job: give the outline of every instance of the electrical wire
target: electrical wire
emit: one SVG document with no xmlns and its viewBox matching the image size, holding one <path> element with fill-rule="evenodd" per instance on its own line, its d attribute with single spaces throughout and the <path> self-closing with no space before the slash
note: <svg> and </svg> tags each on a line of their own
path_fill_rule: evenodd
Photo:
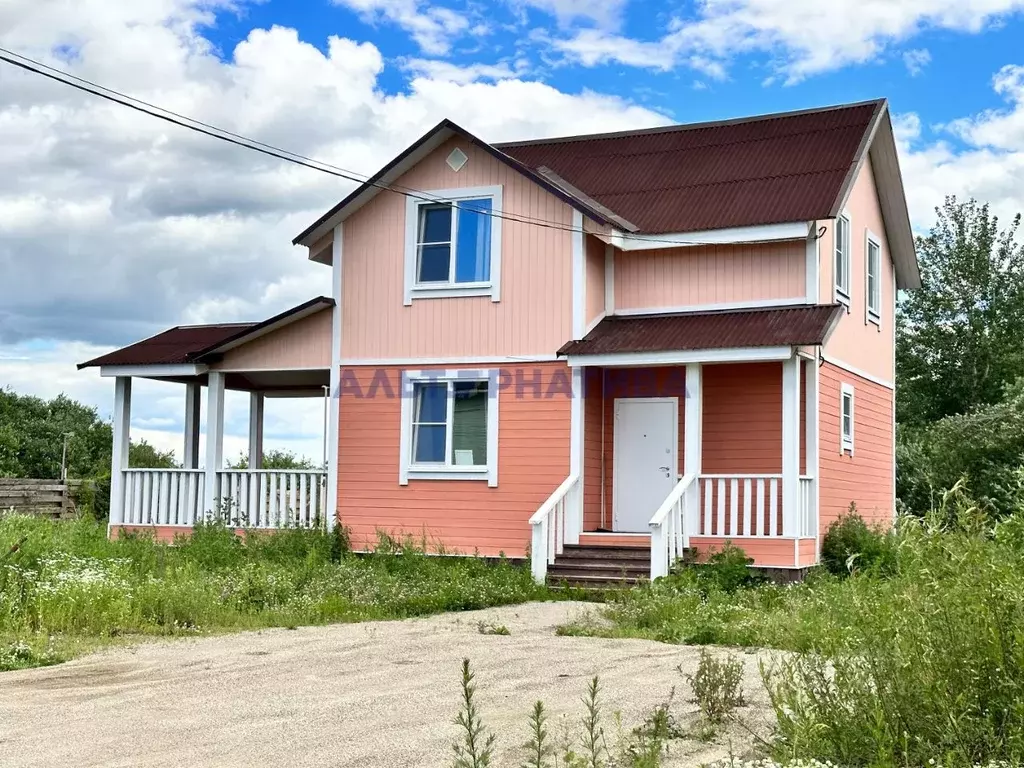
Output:
<svg viewBox="0 0 1024 768">
<path fill-rule="evenodd" d="M 0 47 L 0 61 L 138 112 L 209 137 L 307 168 L 338 177 L 362 185 L 367 185 L 427 203 L 448 202 L 446 198 L 439 197 L 429 192 L 397 184 L 374 181 L 371 176 L 344 168 L 244 136 L 129 95 L 43 63 L 22 54 Z M 492 210 L 478 210 L 478 214 L 518 223 L 574 233 L 587 232 L 583 229 L 541 218 Z M 716 243 L 688 239 L 680 241 L 630 233 L 618 233 L 619 238 L 673 246 L 712 245 Z"/>
</svg>

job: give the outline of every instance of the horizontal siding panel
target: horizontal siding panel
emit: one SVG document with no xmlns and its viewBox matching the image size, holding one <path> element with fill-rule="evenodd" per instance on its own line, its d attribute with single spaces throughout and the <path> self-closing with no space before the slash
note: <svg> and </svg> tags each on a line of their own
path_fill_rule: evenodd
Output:
<svg viewBox="0 0 1024 768">
<path fill-rule="evenodd" d="M 856 502 L 859 514 L 870 522 L 886 525 L 892 524 L 894 508 L 894 467 L 893 390 L 855 375 L 826 362 L 820 368 L 820 500 L 821 534 L 825 533 L 829 524 L 848 509 L 851 502 Z M 854 456 L 840 453 L 840 390 L 843 383 L 854 387 Z"/>
<path fill-rule="evenodd" d="M 529 517 L 568 475 L 569 453 L 570 398 L 560 394 L 552 398 L 518 395 L 513 388 L 499 391 L 499 487 L 490 489 L 485 482 L 462 480 L 447 481 L 410 478 L 408 486 L 399 485 L 400 416 L 401 404 L 399 397 L 342 397 L 339 402 L 339 437 L 338 514 L 341 523 L 351 528 L 353 547 L 368 548 L 376 541 L 378 528 L 398 537 L 409 535 L 416 541 L 425 535 L 432 547 L 486 555 L 524 556 L 530 537 Z M 536 369 L 543 393 L 551 382 L 563 381 L 569 370 L 562 362 L 530 365 L 530 377 Z M 350 369 L 355 380 L 365 390 L 377 370 L 367 366 Z M 384 372 L 393 383 L 401 381 L 401 369 L 388 368 Z M 461 368 L 489 368 L 494 366 L 464 364 Z M 514 368 L 501 371 L 514 376 Z"/>
</svg>

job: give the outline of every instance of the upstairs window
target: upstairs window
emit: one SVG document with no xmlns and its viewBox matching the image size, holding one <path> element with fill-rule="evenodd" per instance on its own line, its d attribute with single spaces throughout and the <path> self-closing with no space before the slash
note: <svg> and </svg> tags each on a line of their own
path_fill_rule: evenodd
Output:
<svg viewBox="0 0 1024 768">
<path fill-rule="evenodd" d="M 850 302 L 850 265 L 851 261 L 850 244 L 850 219 L 843 214 L 836 219 L 835 229 L 834 284 L 835 300 L 848 306 Z"/>
<path fill-rule="evenodd" d="M 501 187 L 479 189 L 468 189 L 428 193 L 431 198 L 446 198 L 438 202 L 409 198 L 407 213 L 405 304 L 416 298 L 490 295 L 494 301 L 498 300 L 500 265 L 500 223 Z"/>
<path fill-rule="evenodd" d="M 841 384 L 841 407 L 840 411 L 841 441 L 840 452 L 853 455 L 854 445 L 854 391 L 852 386 L 847 384 Z"/>
<path fill-rule="evenodd" d="M 869 234 L 867 238 L 866 253 L 866 294 L 867 320 L 876 324 L 880 324 L 881 301 L 880 285 L 881 255 L 880 243 Z"/>
<path fill-rule="evenodd" d="M 411 479 L 471 479 L 487 480 L 493 486 L 497 481 L 497 398 L 496 379 L 491 371 L 406 371 L 402 404 L 401 461 L 400 482 L 405 485 Z"/>
</svg>

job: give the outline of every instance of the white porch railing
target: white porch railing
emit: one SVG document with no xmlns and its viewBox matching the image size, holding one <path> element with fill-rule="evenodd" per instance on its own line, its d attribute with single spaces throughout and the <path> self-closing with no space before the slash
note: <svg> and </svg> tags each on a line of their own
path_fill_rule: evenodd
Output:
<svg viewBox="0 0 1024 768">
<path fill-rule="evenodd" d="M 800 517 L 801 537 L 816 537 L 818 533 L 818 518 L 816 510 L 815 478 L 810 476 L 801 476 L 799 481 Z"/>
<path fill-rule="evenodd" d="M 204 470 L 195 469 L 123 469 L 124 485 L 124 524 L 150 526 L 192 526 L 201 513 L 204 502 L 205 484 Z"/>
<path fill-rule="evenodd" d="M 757 537 L 782 535 L 781 506 L 781 494 L 782 474 L 724 475 L 702 474 L 699 478 L 703 508 L 703 513 L 700 517 L 698 529 L 701 536 Z"/>
<path fill-rule="evenodd" d="M 311 527 L 323 521 L 326 473 L 318 470 L 222 470 L 217 473 L 218 514 L 230 523 L 241 527 L 262 528 Z"/>
<path fill-rule="evenodd" d="M 548 498 L 529 520 L 532 529 L 531 548 L 531 569 L 534 579 L 539 583 L 545 582 L 548 563 L 553 563 L 556 556 L 562 553 L 566 543 L 578 543 L 582 520 L 582 508 L 581 487 L 578 474 L 571 474 Z"/>
<path fill-rule="evenodd" d="M 667 575 L 671 567 L 689 546 L 689 533 L 698 508 L 696 475 L 687 474 L 677 483 L 650 521 L 651 539 L 651 580 Z"/>
<path fill-rule="evenodd" d="M 223 470 L 216 473 L 216 509 L 205 510 L 206 472 L 200 469 L 124 469 L 124 525 L 193 527 L 198 520 L 218 519 L 232 525 L 255 528 L 311 527 L 323 521 L 326 496 L 326 473 L 318 470 Z"/>
</svg>

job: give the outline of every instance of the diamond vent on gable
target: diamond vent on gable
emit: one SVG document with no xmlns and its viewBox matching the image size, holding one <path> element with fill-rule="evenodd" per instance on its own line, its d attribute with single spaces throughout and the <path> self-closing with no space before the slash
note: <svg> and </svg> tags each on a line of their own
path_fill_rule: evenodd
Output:
<svg viewBox="0 0 1024 768">
<path fill-rule="evenodd" d="M 455 148 L 448 156 L 446 160 L 447 165 L 454 171 L 458 173 L 468 160 L 468 156 L 459 148 Z"/>
</svg>

